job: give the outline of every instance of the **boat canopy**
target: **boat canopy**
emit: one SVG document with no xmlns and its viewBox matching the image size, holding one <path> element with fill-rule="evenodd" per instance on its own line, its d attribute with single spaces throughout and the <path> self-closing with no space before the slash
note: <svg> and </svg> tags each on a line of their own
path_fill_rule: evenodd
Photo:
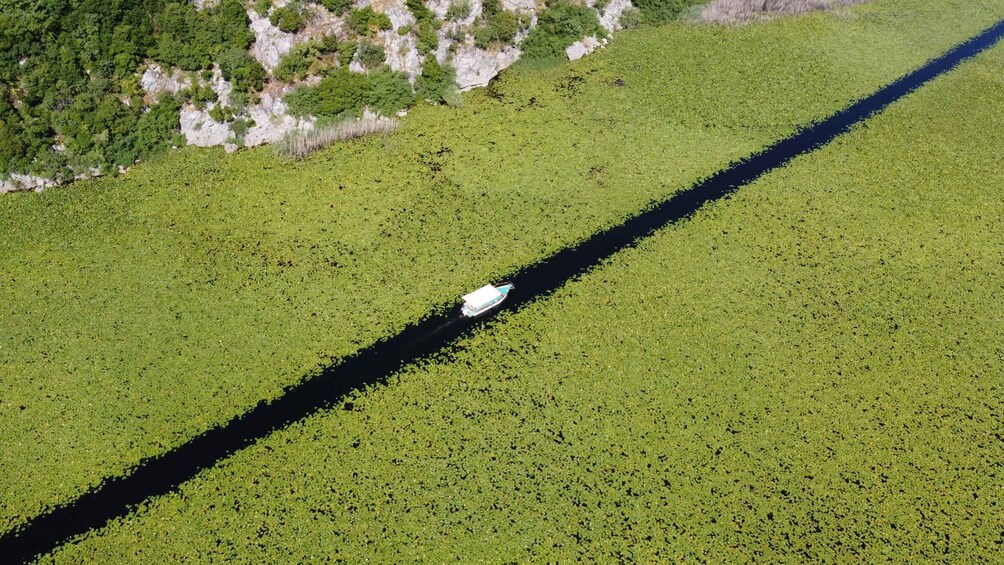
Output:
<svg viewBox="0 0 1004 565">
<path fill-rule="evenodd" d="M 502 297 L 502 293 L 493 285 L 489 284 L 463 296 L 463 299 L 468 306 L 473 309 L 480 309 L 498 300 Z"/>
</svg>

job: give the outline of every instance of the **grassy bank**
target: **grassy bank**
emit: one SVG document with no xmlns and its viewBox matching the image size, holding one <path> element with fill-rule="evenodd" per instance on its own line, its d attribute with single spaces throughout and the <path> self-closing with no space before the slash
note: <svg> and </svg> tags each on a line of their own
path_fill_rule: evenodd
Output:
<svg viewBox="0 0 1004 565">
<path fill-rule="evenodd" d="M 1004 239 L 999 191 L 1004 178 L 996 148 L 1004 144 L 1004 48 L 998 48 L 895 105 L 860 129 L 626 252 L 549 299 L 499 321 L 444 358 L 404 372 L 393 384 L 360 394 L 345 406 L 275 435 L 124 520 L 56 553 L 54 561 L 215 558 L 260 561 L 303 561 L 319 556 L 373 561 L 479 559 L 491 561 L 606 560 L 670 561 L 943 559 L 981 562 L 994 553 L 1000 538 L 1000 408 L 1004 295 L 998 276 Z"/>
<path fill-rule="evenodd" d="M 463 109 L 420 108 L 392 135 L 331 148 L 301 162 L 280 161 L 264 149 L 227 156 L 218 151 L 182 150 L 137 167 L 123 178 L 89 182 L 39 194 L 16 194 L 0 200 L 0 266 L 7 307 L 0 313 L 0 443 L 0 493 L 0 526 L 7 529 L 136 463 L 277 394 L 330 357 L 348 354 L 493 277 L 538 259 L 678 189 L 769 142 L 862 96 L 990 24 L 1004 13 L 1004 2 L 892 0 L 858 7 L 845 18 L 817 15 L 739 29 L 671 26 L 623 34 L 606 50 L 574 65 L 509 73 L 486 92 L 472 94 Z"/>
</svg>

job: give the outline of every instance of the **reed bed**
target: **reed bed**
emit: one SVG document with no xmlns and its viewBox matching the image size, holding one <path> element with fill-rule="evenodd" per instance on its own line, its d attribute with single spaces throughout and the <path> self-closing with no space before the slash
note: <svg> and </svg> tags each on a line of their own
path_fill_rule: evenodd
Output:
<svg viewBox="0 0 1004 565">
<path fill-rule="evenodd" d="M 698 11 L 696 20 L 702 23 L 733 24 L 767 20 L 779 17 L 794 15 L 819 10 L 828 10 L 838 7 L 861 3 L 868 0 L 713 0 Z"/>
<path fill-rule="evenodd" d="M 376 133 L 388 133 L 397 128 L 397 121 L 393 119 L 380 117 L 381 118 L 368 118 L 325 126 L 306 131 L 294 131 L 273 145 L 276 153 L 283 156 L 300 159 L 319 149 L 327 146 L 333 143 Z"/>
</svg>

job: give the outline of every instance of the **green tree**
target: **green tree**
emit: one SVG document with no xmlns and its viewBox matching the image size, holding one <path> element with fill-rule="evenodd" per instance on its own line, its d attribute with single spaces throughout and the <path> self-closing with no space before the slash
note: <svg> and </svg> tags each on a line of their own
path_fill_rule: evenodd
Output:
<svg viewBox="0 0 1004 565">
<path fill-rule="evenodd" d="M 458 20 L 462 20 L 471 15 L 472 7 L 470 0 L 452 0 L 449 5 L 445 15 L 447 20 L 455 21 Z"/>
<path fill-rule="evenodd" d="M 538 23 L 521 45 L 526 59 L 544 59 L 564 57 L 564 49 L 576 41 L 588 36 L 606 37 L 606 32 L 600 25 L 596 11 L 586 6 L 562 3 L 546 9 L 538 15 Z"/>
<path fill-rule="evenodd" d="M 174 96 L 166 96 L 157 103 L 151 106 L 148 112 L 143 113 L 138 120 L 136 126 L 136 149 L 142 155 L 148 154 L 156 150 L 165 148 L 177 143 L 180 129 L 179 118 L 181 103 Z"/>
<path fill-rule="evenodd" d="M 373 69 L 383 64 L 386 58 L 386 53 L 383 46 L 365 42 L 361 42 L 358 47 L 356 55 L 360 63 L 368 69 Z"/>
<path fill-rule="evenodd" d="M 0 171 L 9 171 L 24 160 L 25 154 L 25 148 L 21 140 L 21 133 L 18 122 L 14 121 L 0 120 Z"/>
<path fill-rule="evenodd" d="M 388 116 L 412 105 L 415 99 L 408 77 L 403 73 L 390 71 L 389 69 L 382 69 L 372 73 L 367 77 L 366 86 L 365 105 Z"/>
<path fill-rule="evenodd" d="M 520 24 L 516 15 L 509 11 L 501 10 L 487 18 L 486 23 L 475 32 L 475 39 L 477 46 L 484 49 L 494 44 L 507 44 L 513 41 L 520 28 Z"/>
<path fill-rule="evenodd" d="M 253 42 L 255 36 L 248 26 L 250 22 L 244 4 L 241 0 L 223 0 L 220 6 L 219 18 L 220 38 L 231 45 L 247 49 Z"/>
<path fill-rule="evenodd" d="M 274 10 L 269 18 L 271 23 L 282 31 L 288 33 L 296 33 L 305 27 L 306 21 L 301 9 L 296 4 L 289 4 L 285 6 Z"/>
<path fill-rule="evenodd" d="M 417 49 L 421 55 L 434 51 L 438 48 L 438 31 L 440 24 L 434 13 L 427 8 L 422 0 L 406 0 L 406 5 L 416 19 L 415 29 L 417 38 Z"/>
<path fill-rule="evenodd" d="M 383 13 L 377 12 L 370 6 L 352 11 L 349 17 L 349 24 L 357 34 L 365 36 L 372 35 L 373 32 L 384 30 L 388 30 L 392 28 L 392 23 L 387 15 Z"/>
<path fill-rule="evenodd" d="M 322 117 L 340 117 L 344 115 L 361 109 L 365 102 L 366 88 L 366 76 L 351 72 L 346 69 L 342 68 L 325 78 L 318 85 L 311 87 L 301 87 L 286 97 L 291 112 L 300 116 L 312 115 Z"/>
<path fill-rule="evenodd" d="M 236 91 L 260 91 L 264 84 L 266 73 L 263 67 L 244 49 L 233 47 L 219 55 L 218 63 L 224 79 L 232 81 L 233 87 Z"/>
<path fill-rule="evenodd" d="M 430 56 L 423 65 L 422 74 L 417 77 L 415 84 L 416 96 L 429 102 L 438 103 L 446 102 L 452 92 L 456 90 L 455 79 L 456 73 L 454 68 L 448 65 L 440 65 L 435 58 Z"/>
<path fill-rule="evenodd" d="M 352 4 L 351 0 L 320 0 L 322 5 L 330 11 L 337 15 L 342 15 L 348 11 L 351 8 Z"/>
</svg>

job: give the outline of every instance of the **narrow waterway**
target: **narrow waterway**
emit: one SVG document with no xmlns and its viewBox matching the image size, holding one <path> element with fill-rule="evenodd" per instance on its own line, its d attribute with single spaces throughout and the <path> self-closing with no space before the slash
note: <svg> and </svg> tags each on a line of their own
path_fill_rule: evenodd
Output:
<svg viewBox="0 0 1004 565">
<path fill-rule="evenodd" d="M 382 381 L 408 363 L 442 350 L 485 323 L 485 319 L 470 320 L 461 316 L 458 307 L 448 312 L 432 312 L 427 318 L 315 375 L 271 403 L 261 403 L 245 414 L 200 435 L 177 448 L 142 462 L 126 476 L 106 479 L 100 486 L 79 498 L 39 516 L 17 529 L 0 536 L 0 554 L 5 562 L 23 562 L 46 553 L 78 535 L 100 527 L 149 498 L 173 491 L 182 483 L 257 440 L 321 410 L 336 406 L 348 393 Z M 724 197 L 795 158 L 815 150 L 931 80 L 996 44 L 1004 34 L 1004 20 L 878 91 L 826 119 L 810 126 L 754 155 L 723 170 L 614 227 L 598 233 L 575 246 L 563 250 L 508 277 L 517 286 L 499 310 L 518 310 L 531 300 L 547 297 L 567 282 L 593 268 L 617 252 L 631 246 L 661 228 L 687 218 L 708 203 Z"/>
</svg>

